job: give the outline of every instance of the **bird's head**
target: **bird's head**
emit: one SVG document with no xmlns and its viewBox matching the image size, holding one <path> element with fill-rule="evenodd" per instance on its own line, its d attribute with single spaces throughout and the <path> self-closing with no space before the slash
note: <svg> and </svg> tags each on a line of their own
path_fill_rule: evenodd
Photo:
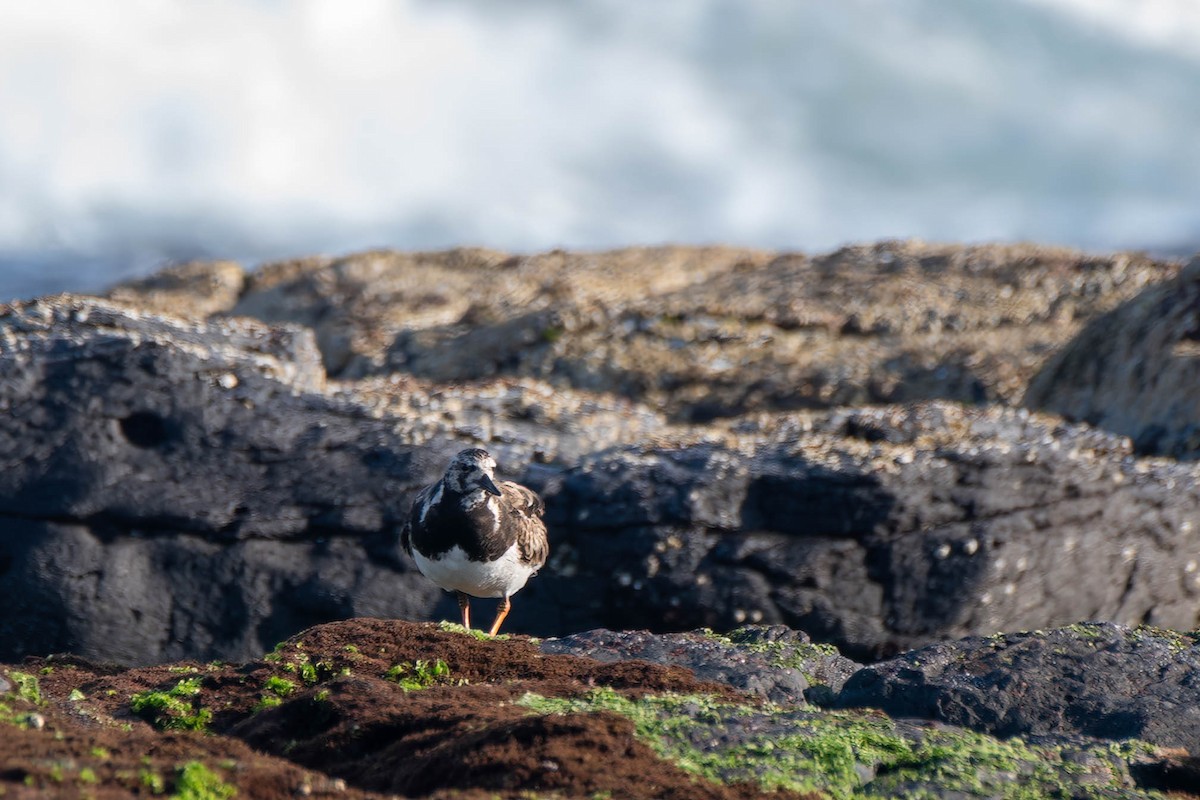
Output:
<svg viewBox="0 0 1200 800">
<path fill-rule="evenodd" d="M 445 486 L 451 492 L 459 494 L 467 494 L 480 489 L 495 496 L 500 496 L 501 492 L 494 482 L 495 460 L 485 450 L 475 448 L 461 451 L 451 460 L 444 477 Z"/>
</svg>

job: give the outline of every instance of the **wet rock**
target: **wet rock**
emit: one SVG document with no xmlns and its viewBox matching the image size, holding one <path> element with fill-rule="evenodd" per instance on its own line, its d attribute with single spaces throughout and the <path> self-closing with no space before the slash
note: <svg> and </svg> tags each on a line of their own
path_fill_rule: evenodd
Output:
<svg viewBox="0 0 1200 800">
<path fill-rule="evenodd" d="M 136 664 L 181 657 L 242 658 L 309 624 L 361 614 L 423 618 L 453 616 L 453 603 L 399 554 L 394 523 L 406 514 L 416 489 L 439 476 L 449 456 L 462 446 L 486 444 L 514 478 L 556 470 L 542 462 L 567 460 L 664 430 L 661 416 L 616 399 L 573 395 L 532 381 L 445 388 L 410 379 L 328 385 L 309 330 L 236 318 L 189 321 L 99 299 L 64 296 L 0 307 L 0 552 L 0 590 L 11 598 L 0 627 L 0 658 L 60 650 Z M 536 602 L 509 619 L 516 630 L 563 633 L 538 616 Z"/>
<path fill-rule="evenodd" d="M 596 620 L 604 627 L 678 630 L 704 626 L 727 631 L 745 622 L 791 625 L 858 658 L 874 659 L 940 639 L 1096 619 L 1193 629 L 1200 618 L 1200 581 L 1195 554 L 1200 547 L 1193 521 L 1200 506 L 1200 484 L 1193 466 L 1130 459 L 1128 441 L 1025 412 L 934 403 L 903 408 L 860 410 L 803 419 L 785 416 L 746 431 L 746 440 L 618 450 L 598 455 L 548 481 L 544 489 L 555 545 L 538 600 L 550 600 L 551 628 L 579 629 Z"/>
<path fill-rule="evenodd" d="M 830 712 L 801 707 L 764 709 L 686 699 L 674 702 L 656 698 L 627 706 L 624 712 L 638 717 L 644 729 L 662 726 L 667 755 L 697 765 L 697 771 L 724 781 L 760 782 L 768 786 L 825 791 L 834 797 L 928 798 L 1003 797 L 1015 784 L 1035 797 L 1147 797 L 1134 774 L 1159 753 L 1144 744 L 1122 747 L 1111 742 L 1081 737 L 1046 737 L 1037 742 L 1014 739 L 1003 741 L 952 726 L 897 720 L 872 712 Z M 659 713 L 658 720 L 646 722 L 647 710 Z M 558 703 L 561 708 L 579 708 L 583 703 Z"/>
<path fill-rule="evenodd" d="M 971 638 L 922 648 L 861 670 L 845 683 L 836 703 L 844 707 L 870 706 L 894 716 L 936 720 L 1003 737 L 1054 734 L 1076 734 L 1115 740 L 1140 739 L 1159 745 L 1200 753 L 1200 636 L 1144 627 L 1135 628 L 1107 623 L 1088 623 L 1060 629 Z"/>
<path fill-rule="evenodd" d="M 618 632 L 600 629 L 542 642 L 539 647 L 543 653 L 581 655 L 601 661 L 620 661 L 636 659 L 685 667 L 694 672 L 698 678 L 720 682 L 776 702 L 802 702 L 806 697 L 814 701 L 831 697 L 859 666 L 827 645 L 814 645 L 805 633 L 780 626 L 747 626 L 723 635 L 707 632 L 653 634 L 643 631 Z"/>
<path fill-rule="evenodd" d="M 1190 453 L 1149 395 L 1111 393 L 1148 413 L 1127 429 L 1108 423 L 1103 404 L 1066 412 L 1129 432 L 1135 440 L 1010 405 L 1054 348 L 1155 281 L 1174 278 L 1178 264 L 1022 246 L 969 248 L 890 242 L 813 257 L 718 248 L 663 248 L 518 257 L 482 250 L 304 259 L 245 274 L 235 265 L 186 265 L 95 300 L 67 296 L 0 307 L 0 521 L 0 660 L 62 650 L 138 664 L 183 658 L 242 660 L 126 669 L 71 656 L 26 663 L 21 670 L 41 681 L 41 703 L 7 694 L 0 706 L 0 790 L 53 789 L 63 778 L 113 791 L 177 791 L 192 760 L 247 796 L 434 794 L 740 798 L 778 789 L 796 795 L 954 797 L 1003 794 L 1015 786 L 1059 797 L 1145 797 L 1147 789 L 1186 790 L 1200 740 L 1196 636 L 1100 624 L 985 639 L 960 637 L 1099 619 L 1193 630 L 1200 621 L 1200 465 L 1138 457 L 1138 452 Z M 454 628 L 361 618 L 310 629 L 255 657 L 308 624 L 347 617 L 455 618 L 455 606 L 396 552 L 395 529 L 415 493 L 461 445 L 486 445 L 506 474 L 543 492 L 552 539 L 551 563 L 516 598 L 505 630 L 565 638 L 480 640 Z M 1115 336 L 1121 355 L 1174 336 L 1171 357 L 1183 358 L 1190 323 L 1175 294 L 1156 291 L 1167 322 Z M 161 715 L 133 710 L 134 694 L 175 698 Z M 1043 371 L 1084 386 L 1104 369 Z M 815 639 L 863 661 L 928 646 L 865 669 Z M 1174 362 L 1160 364 L 1171 388 L 1188 385 Z M 1187 301 L 1192 268 L 1171 285 Z M 161 730 L 207 725 L 204 737 Z M 845 403 L 908 404 L 836 409 Z"/>
<path fill-rule="evenodd" d="M 1139 453 L 1193 460 L 1200 458 L 1200 316 L 1200 259 L 1194 259 L 1177 277 L 1155 285 L 1090 323 L 1069 343 L 1052 357 L 1031 381 L 1023 402 L 1029 407 L 1055 412 L 1071 419 L 1082 420 L 1130 437 Z"/>
<path fill-rule="evenodd" d="M 1190 628 L 1197 623 L 1196 475 L 1192 467 L 1132 459 L 1125 440 L 1029 413 L 932 403 L 877 409 L 747 416 L 725 425 L 678 427 L 635 405 L 525 381 L 443 388 L 410 377 L 327 386 L 308 332 L 237 319 L 187 322 L 97 300 L 59 298 L 7 307 L 0 319 L 0 449 L 8 460 L 0 476 L 0 515 L 5 516 L 0 581 L 23 613 L 8 616 L 3 643 L 12 655 L 60 649 L 135 663 L 184 656 L 236 658 L 306 624 L 358 614 L 453 618 L 453 604 L 396 553 L 395 526 L 417 488 L 437 475 L 456 448 L 481 442 L 494 452 L 508 474 L 544 491 L 553 540 L 550 565 L 517 599 L 511 630 L 557 636 L 597 627 L 678 630 L 786 623 L 871 660 L 936 640 L 1092 618 Z"/>
<path fill-rule="evenodd" d="M 67 650 L 95 657 L 142 663 L 186 656 L 228 658 L 255 652 L 307 623 L 354 614 L 420 615 L 434 603 L 438 592 L 397 557 L 388 526 L 403 515 L 414 490 L 442 469 L 442 454 L 457 444 L 436 434 L 419 445 L 354 406 L 317 394 L 324 379 L 309 332 L 296 328 L 273 328 L 247 320 L 192 322 L 135 311 L 100 300 L 62 297 L 0 308 L 0 591 L 8 600 L 0 628 L 0 657 Z"/>
</svg>

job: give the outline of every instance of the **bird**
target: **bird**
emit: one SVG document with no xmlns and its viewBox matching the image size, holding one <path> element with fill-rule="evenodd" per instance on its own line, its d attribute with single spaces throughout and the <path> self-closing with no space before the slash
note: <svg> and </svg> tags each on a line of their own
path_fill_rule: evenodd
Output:
<svg viewBox="0 0 1200 800">
<path fill-rule="evenodd" d="M 489 635 L 495 637 L 511 608 L 511 598 L 545 564 L 549 550 L 543 502 L 535 491 L 511 481 L 495 481 L 496 460 L 484 449 L 474 448 L 461 450 L 451 461 L 441 479 L 419 491 L 401 529 L 401 546 L 413 558 L 419 571 L 442 589 L 456 593 L 464 627 L 470 629 L 470 597 L 501 598 Z"/>
</svg>

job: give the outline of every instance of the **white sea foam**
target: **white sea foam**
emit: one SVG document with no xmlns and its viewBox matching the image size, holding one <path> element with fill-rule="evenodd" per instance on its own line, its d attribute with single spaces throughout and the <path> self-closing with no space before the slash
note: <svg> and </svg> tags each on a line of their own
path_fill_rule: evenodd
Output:
<svg viewBox="0 0 1200 800">
<path fill-rule="evenodd" d="M 203 3 L 40 0 L 0 8 L 0 296 L 91 287 L 169 259 L 208 254 L 252 260 L 383 245 L 417 249 L 475 243 L 516 250 L 707 240 L 820 251 L 848 241 L 903 235 L 945 240 L 1032 239 L 1094 248 L 1191 246 L 1200 240 L 1200 6 L 1191 0 L 682 0 L 580 3 L 354 0 L 209 0 Z"/>
</svg>

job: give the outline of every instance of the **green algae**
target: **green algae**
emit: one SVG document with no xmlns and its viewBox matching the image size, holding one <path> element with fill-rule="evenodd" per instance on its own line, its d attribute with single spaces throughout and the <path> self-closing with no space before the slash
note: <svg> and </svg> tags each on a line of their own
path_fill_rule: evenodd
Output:
<svg viewBox="0 0 1200 800">
<path fill-rule="evenodd" d="M 883 714 L 859 711 L 832 711 L 764 705 L 742 705 L 706 695 L 656 695 L 630 700 L 609 689 L 598 689 L 578 698 L 550 698 L 528 693 L 517 703 L 537 714 L 613 713 L 632 721 L 636 736 L 663 758 L 696 775 L 717 782 L 755 781 L 766 790 L 821 791 L 838 800 L 886 797 L 918 798 L 951 791 L 970 796 L 1004 798 L 1008 800 L 1100 796 L 1152 797 L 1156 794 L 1127 789 L 1127 762 L 1145 757 L 1150 746 L 1139 742 L 1102 743 L 1080 748 L 1088 761 L 1110 773 L 1110 780 L 1084 784 L 1078 777 L 1086 768 L 1065 758 L 1063 747 L 1030 745 L 1018 738 L 1005 740 L 959 728 L 911 725 L 904 729 Z M 729 736 L 735 728 L 745 732 Z"/>
<path fill-rule="evenodd" d="M 12 671 L 7 674 L 15 686 L 17 697 L 39 706 L 42 702 L 42 698 L 39 681 L 36 675 L 18 671 Z"/>
<path fill-rule="evenodd" d="M 1129 632 L 1129 637 L 1131 642 L 1138 643 L 1149 640 L 1157 640 L 1167 645 L 1172 653 L 1180 653 L 1200 645 L 1200 631 L 1182 632 L 1149 625 L 1140 625 Z"/>
<path fill-rule="evenodd" d="M 143 768 L 138 772 L 139 783 L 153 794 L 162 794 L 165 790 L 165 781 L 160 774 L 147 768 Z"/>
<path fill-rule="evenodd" d="M 771 665 L 783 669 L 795 669 L 812 686 L 825 686 L 825 682 L 815 677 L 813 670 L 814 664 L 831 657 L 837 657 L 841 655 L 837 648 L 832 645 L 821 643 L 802 643 L 775 641 L 764 641 L 751 636 L 743 629 L 737 629 L 726 634 L 720 634 L 706 628 L 700 631 L 701 635 L 711 640 L 732 648 L 736 648 L 763 655 Z"/>
<path fill-rule="evenodd" d="M 1060 630 L 1069 631 L 1085 639 L 1100 639 L 1105 637 L 1106 633 L 1106 627 L 1099 623 L 1090 622 L 1083 622 L 1066 626 Z M 1044 636 L 1053 631 L 1038 630 L 1032 633 L 1042 636 Z"/>
<path fill-rule="evenodd" d="M 195 705 L 200 692 L 201 677 L 180 680 L 174 687 L 167 690 L 149 690 L 133 694 L 130 699 L 130 708 L 134 713 L 147 719 L 161 729 L 204 731 L 212 719 L 211 709 Z"/>
<path fill-rule="evenodd" d="M 351 671 L 348 666 L 338 669 L 334 663 L 324 660 L 313 661 L 311 657 L 304 649 L 303 641 L 293 642 L 284 641 L 277 644 L 271 652 L 263 656 L 263 661 L 272 664 L 276 664 L 283 670 L 298 677 L 304 685 L 314 685 L 332 677 L 349 675 Z M 358 652 L 356 647 L 352 652 Z"/>
<path fill-rule="evenodd" d="M 507 640 L 511 638 L 509 634 L 498 634 L 495 636 L 491 636 L 485 631 L 479 629 L 467 628 L 460 624 L 447 621 L 442 621 L 438 623 L 439 630 L 446 632 L 450 632 L 468 635 L 480 641 Z"/>
<path fill-rule="evenodd" d="M 297 687 L 296 683 L 289 679 L 274 675 L 267 678 L 263 685 L 263 689 L 258 702 L 254 708 L 255 712 L 281 705 L 284 699 L 294 693 Z"/>
<path fill-rule="evenodd" d="M 188 761 L 177 770 L 174 785 L 175 792 L 171 797 L 177 800 L 226 800 L 237 795 L 237 788 L 227 783 L 200 761 Z"/>
<path fill-rule="evenodd" d="M 435 685 L 451 683 L 451 671 L 446 662 L 441 659 L 430 661 L 419 659 L 413 662 L 404 662 L 394 665 L 385 672 L 384 678 L 395 683 L 406 692 L 428 688 Z"/>
</svg>

